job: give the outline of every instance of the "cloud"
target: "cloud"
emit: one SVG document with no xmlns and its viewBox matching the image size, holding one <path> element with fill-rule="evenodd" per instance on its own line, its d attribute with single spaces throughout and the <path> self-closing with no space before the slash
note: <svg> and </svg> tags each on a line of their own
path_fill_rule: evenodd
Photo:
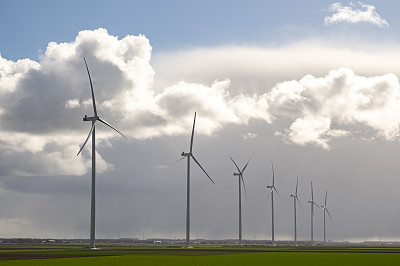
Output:
<svg viewBox="0 0 400 266">
<path fill-rule="evenodd" d="M 331 4 L 329 11 L 334 13 L 330 16 L 325 17 L 324 22 L 325 25 L 334 24 L 344 22 L 355 24 L 364 22 L 369 23 L 375 25 L 379 27 L 388 27 L 389 23 L 384 19 L 381 18 L 379 14 L 374 10 L 376 10 L 375 6 L 371 5 L 364 4 L 360 2 L 357 2 L 361 9 L 357 9 L 356 5 L 350 2 L 348 6 L 344 6 L 339 2 Z"/>
<path fill-rule="evenodd" d="M 198 112 L 196 134 L 214 135 L 230 124 L 247 126 L 252 120 L 264 123 L 286 142 L 301 145 L 312 145 L 329 149 L 331 140 L 359 133 L 360 126 L 372 129 L 376 137 L 391 140 L 398 139 L 399 107 L 399 82 L 394 74 L 365 75 L 391 69 L 397 62 L 392 61 L 399 50 L 358 52 L 323 45 L 317 42 L 304 42 L 276 48 L 232 47 L 194 50 L 160 56 L 155 60 L 157 67 L 168 70 L 158 75 L 157 86 L 154 85 L 156 72 L 150 64 L 152 47 L 145 36 L 127 36 L 121 39 L 111 35 L 104 28 L 91 31 L 81 31 L 73 42 L 67 43 L 50 43 L 42 56 L 39 63 L 26 59 L 13 62 L 0 57 L 0 145 L 4 151 L 0 159 L 0 175 L 83 175 L 90 170 L 90 153 L 85 151 L 77 158 L 76 153 L 89 131 L 90 124 L 82 122 L 82 115 L 93 115 L 90 88 L 83 57 L 87 60 L 95 91 L 98 112 L 101 117 L 115 126 L 132 139 L 142 140 L 163 136 L 186 135 L 192 124 L 194 111 Z M 121 137 L 110 129 L 99 125 L 96 132 L 98 150 L 112 146 Z M 101 157 L 100 151 L 98 172 L 114 170 L 113 165 Z M 244 134 L 242 138 L 255 138 L 256 132 Z M 196 73 L 203 78 L 192 77 L 190 73 Z M 183 76 L 176 80 L 175 72 Z M 342 68 L 335 67 L 343 64 L 348 67 Z M 293 70 L 288 75 L 288 66 Z M 355 74 L 354 69 L 363 74 Z"/>
<path fill-rule="evenodd" d="M 248 132 L 249 133 L 242 134 L 242 138 L 246 140 L 247 139 L 253 139 L 257 137 L 257 134 L 256 133 Z"/>
<path fill-rule="evenodd" d="M 4 151 L 4 156 L 0 162 L 2 166 L 1 174 L 14 175 L 82 175 L 90 169 L 90 156 L 86 153 L 77 157 L 76 153 L 89 130 L 88 124 L 82 123 L 82 117 L 85 113 L 92 115 L 90 89 L 83 59 L 85 55 L 90 68 L 94 68 L 92 75 L 100 115 L 105 114 L 103 118 L 115 123 L 113 116 L 125 117 L 125 114 L 112 106 L 127 103 L 124 99 L 129 99 L 131 93 L 136 97 L 145 98 L 153 78 L 153 71 L 149 64 L 151 48 L 147 39 L 143 36 L 127 36 L 121 40 L 108 34 L 103 28 L 93 31 L 81 31 L 73 42 L 57 44 L 51 41 L 39 63 L 26 59 L 13 62 L 0 58 L 0 88 L 2 109 L 0 113 L 1 128 L 0 133 L 0 144 Z M 100 127 L 98 131 L 98 149 L 113 133 Z M 99 172 L 113 169 L 111 165 L 100 158 Z M 20 160 L 24 158 L 24 165 L 19 165 Z"/>
<path fill-rule="evenodd" d="M 328 149 L 329 139 L 346 136 L 352 133 L 344 129 L 350 125 L 364 125 L 375 130 L 378 136 L 388 140 L 393 140 L 399 138 L 400 108 L 400 87 L 398 79 L 394 74 L 372 77 L 357 76 L 351 69 L 342 68 L 330 71 L 325 77 L 315 77 L 309 74 L 298 81 L 282 82 L 273 88 L 271 94 L 275 95 L 280 93 L 281 97 L 273 102 L 279 103 L 271 112 L 277 114 L 292 115 L 297 112 L 297 117 L 285 131 L 282 135 L 290 141 L 301 145 L 312 144 Z M 294 106 L 298 109 L 290 108 L 291 112 L 287 112 L 287 106 Z M 286 91 L 289 85 L 293 88 L 290 92 Z"/>
<path fill-rule="evenodd" d="M 29 70 L 38 69 L 40 65 L 36 62 L 29 60 L 30 59 L 19 60 L 15 62 L 2 58 L 0 53 L 0 86 L 1 90 L 0 93 L 6 93 L 14 91 L 18 82 Z"/>
<path fill-rule="evenodd" d="M 80 106 L 79 99 L 69 99 L 71 100 L 67 100 L 65 104 L 65 108 L 67 109 L 71 109 L 78 108 Z"/>
<path fill-rule="evenodd" d="M 86 57 L 93 81 L 99 115 L 119 128 L 127 135 L 140 140 L 157 136 L 182 134 L 191 124 L 194 111 L 202 112 L 202 118 L 198 120 L 198 133 L 211 134 L 227 123 L 248 121 L 249 117 L 238 117 L 232 110 L 231 105 L 240 111 L 247 101 L 238 98 L 229 102 L 229 80 L 216 81 L 210 86 L 201 84 L 182 82 L 166 88 L 160 93 L 156 95 L 152 88 L 154 71 L 150 65 L 151 47 L 147 38 L 143 36 L 127 36 L 121 39 L 110 35 L 104 28 L 92 31 L 81 31 L 73 42 L 59 44 L 50 42 L 39 63 L 26 59 L 15 62 L 0 58 L 0 91 L 1 95 L 0 130 L 0 144 L 4 151 L 4 157 L 0 162 L 3 175 L 82 175 L 90 169 L 90 157 L 87 152 L 77 158 L 74 151 L 78 151 L 89 130 L 89 125 L 82 122 L 81 117 L 85 114 L 92 115 L 92 109 L 90 89 L 83 58 Z M 98 148 L 115 136 L 115 132 L 99 126 L 97 132 Z M 96 169 L 100 172 L 112 169 L 112 165 L 104 162 Z M 23 166 L 17 163 L 23 158 L 25 162 Z"/>
<path fill-rule="evenodd" d="M 328 43 L 318 40 L 306 40 L 278 47 L 232 47 L 200 48 L 192 50 L 160 55 L 154 61 L 158 75 L 158 84 L 173 83 L 177 79 L 195 80 L 206 83 L 211 77 L 229 77 L 231 81 L 227 89 L 232 97 L 230 101 L 238 103 L 230 105 L 236 116 L 243 119 L 247 115 L 249 119 L 263 121 L 275 129 L 275 135 L 283 138 L 285 142 L 301 145 L 312 145 L 328 149 L 332 140 L 349 136 L 370 139 L 398 140 L 398 118 L 397 114 L 399 86 L 398 78 L 393 73 L 400 71 L 394 59 L 399 54 L 399 49 L 390 44 L 383 44 L 379 47 L 358 45 L 358 50 L 352 50 L 333 43 Z M 198 73 L 203 73 L 202 79 L 198 79 Z M 247 120 L 239 123 L 246 125 Z"/>
</svg>

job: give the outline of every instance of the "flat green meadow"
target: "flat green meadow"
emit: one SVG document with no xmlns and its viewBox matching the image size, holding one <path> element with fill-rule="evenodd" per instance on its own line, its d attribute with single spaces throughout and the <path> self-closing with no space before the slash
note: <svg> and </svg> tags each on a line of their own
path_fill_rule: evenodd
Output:
<svg viewBox="0 0 400 266">
<path fill-rule="evenodd" d="M 149 245 L 120 245 L 114 244 L 99 246 L 99 250 L 89 250 L 86 246 L 69 244 L 57 245 L 26 245 L 22 244 L 8 245 L 0 245 L 0 265 L 231 265 L 333 265 L 400 265 L 400 247 L 371 247 L 337 246 L 271 247 L 267 246 L 263 247 L 209 246 L 203 245 L 188 249 L 184 249 L 179 246 Z"/>
</svg>

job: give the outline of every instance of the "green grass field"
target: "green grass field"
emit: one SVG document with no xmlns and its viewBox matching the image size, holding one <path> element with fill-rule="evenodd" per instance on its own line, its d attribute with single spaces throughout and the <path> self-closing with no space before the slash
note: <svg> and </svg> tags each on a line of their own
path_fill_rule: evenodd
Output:
<svg viewBox="0 0 400 266">
<path fill-rule="evenodd" d="M 87 246 L 67 244 L 61 245 L 26 245 L 20 244 L 10 245 L 2 244 L 0 248 L 0 265 L 247 265 L 349 265 L 400 265 L 400 247 L 356 247 L 352 246 L 292 247 L 246 247 L 240 248 L 232 246 L 196 246 L 191 249 L 184 249 L 179 246 L 163 246 L 143 245 L 139 246 L 129 245 L 99 245 L 100 250 L 89 250 Z"/>
</svg>

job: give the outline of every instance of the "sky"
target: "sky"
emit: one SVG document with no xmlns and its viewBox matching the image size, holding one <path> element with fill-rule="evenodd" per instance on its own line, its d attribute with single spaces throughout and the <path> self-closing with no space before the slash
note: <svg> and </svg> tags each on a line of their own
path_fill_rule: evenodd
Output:
<svg viewBox="0 0 400 266">
<path fill-rule="evenodd" d="M 400 208 L 400 167 L 398 161 L 400 133 L 400 64 L 400 19 L 395 12 L 400 5 L 395 1 L 223 1 L 18 1 L 0 0 L 0 237 L 71 238 L 88 238 L 90 222 L 90 191 L 91 159 L 90 142 L 80 155 L 76 156 L 90 129 L 90 124 L 82 121 L 84 115 L 93 115 L 89 82 L 83 58 L 87 60 L 93 83 L 99 116 L 119 129 L 130 141 L 103 125 L 96 126 L 97 178 L 96 238 L 138 237 L 185 238 L 186 205 L 186 161 L 172 165 L 189 147 L 194 114 L 197 111 L 193 153 L 215 182 L 211 182 L 194 163 L 191 168 L 191 238 L 238 238 L 238 181 L 230 155 L 241 168 L 252 157 L 244 175 L 247 194 L 242 206 L 244 239 L 271 239 L 271 200 L 267 186 L 272 184 L 271 161 L 275 169 L 275 185 L 281 197 L 275 197 L 275 240 L 293 240 L 293 193 L 299 176 L 298 240 L 310 240 L 310 218 L 311 181 L 314 188 L 314 201 L 322 206 L 327 191 L 327 206 L 333 219 L 327 221 L 327 238 L 332 241 L 399 240 Z M 323 240 L 323 210 L 315 209 L 314 224 L 314 240 Z"/>
</svg>

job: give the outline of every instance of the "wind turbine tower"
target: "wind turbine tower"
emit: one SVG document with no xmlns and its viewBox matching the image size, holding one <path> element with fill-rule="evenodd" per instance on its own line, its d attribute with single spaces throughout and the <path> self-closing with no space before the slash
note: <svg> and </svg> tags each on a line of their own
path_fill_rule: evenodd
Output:
<svg viewBox="0 0 400 266">
<path fill-rule="evenodd" d="M 320 207 L 323 209 L 324 213 L 324 242 L 326 245 L 326 214 L 327 212 L 329 216 L 332 221 L 332 218 L 327 207 L 327 191 L 326 189 L 325 203 Z"/>
<path fill-rule="evenodd" d="M 239 177 L 238 182 L 239 180 L 239 245 L 242 246 L 242 223 L 241 204 L 241 180 L 245 191 L 245 193 L 247 198 L 247 194 L 243 177 L 243 173 L 250 161 L 251 157 L 250 158 L 242 170 L 240 170 L 235 161 L 234 161 L 231 156 L 230 158 L 236 167 L 238 171 L 239 172 L 234 172 L 233 176 L 237 176 Z"/>
<path fill-rule="evenodd" d="M 320 207 L 314 202 L 313 193 L 313 186 L 311 181 L 311 201 L 309 201 L 307 202 L 311 204 L 311 244 L 314 244 L 313 235 L 313 225 L 314 209 L 314 205 L 318 207 Z"/>
<path fill-rule="evenodd" d="M 215 183 L 208 174 L 205 170 L 196 159 L 193 154 L 192 152 L 193 148 L 193 141 L 195 125 L 196 116 L 196 112 L 195 112 L 190 144 L 190 152 L 188 153 L 182 152 L 181 154 L 182 158 L 177 161 L 177 162 L 187 157 L 187 193 L 186 224 L 186 239 L 185 248 L 190 248 L 190 159 L 192 158 L 194 161 L 208 177 L 212 183 L 216 184 Z"/>
<path fill-rule="evenodd" d="M 95 122 L 99 121 L 117 132 L 123 137 L 128 140 L 120 131 L 110 124 L 104 120 L 99 117 L 97 112 L 95 99 L 93 87 L 91 78 L 85 57 L 84 60 L 88 75 L 91 88 L 92 99 L 94 114 L 94 116 L 90 117 L 84 116 L 83 121 L 91 121 L 92 125 L 88 135 L 77 155 L 79 155 L 85 146 L 91 135 L 92 137 L 92 165 L 91 200 L 91 212 L 90 233 L 90 248 L 95 250 L 95 190 L 95 182 L 96 166 L 95 135 Z"/>
<path fill-rule="evenodd" d="M 272 245 L 275 245 L 274 230 L 274 197 L 274 190 L 278 195 L 280 197 L 279 193 L 276 188 L 274 184 L 274 171 L 273 162 L 271 162 L 272 164 L 272 169 L 273 179 L 272 186 L 270 185 L 267 186 L 268 189 L 270 189 L 270 192 L 267 197 L 270 195 L 271 195 L 271 199 L 272 213 Z"/>
<path fill-rule="evenodd" d="M 296 204 L 297 206 L 296 200 L 300 205 L 301 207 L 301 204 L 298 198 L 298 177 L 297 175 L 297 180 L 295 194 L 292 194 L 289 196 L 293 197 L 294 203 L 294 237 L 296 247 L 297 245 L 297 232 L 296 209 Z"/>
</svg>

